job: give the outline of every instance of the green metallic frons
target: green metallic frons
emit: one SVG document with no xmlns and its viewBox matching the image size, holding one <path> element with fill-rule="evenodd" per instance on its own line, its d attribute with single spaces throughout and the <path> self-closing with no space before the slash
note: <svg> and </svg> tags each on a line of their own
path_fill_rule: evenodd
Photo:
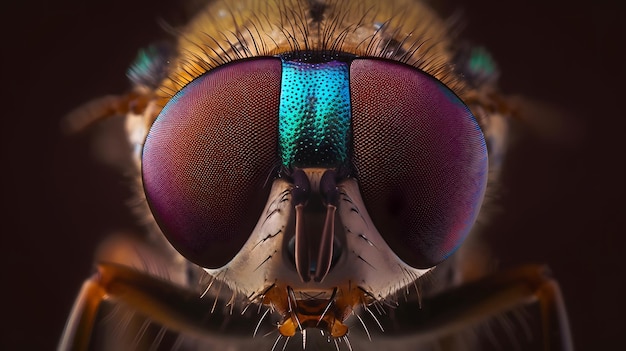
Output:
<svg viewBox="0 0 626 351">
<path fill-rule="evenodd" d="M 296 167 L 337 167 L 345 163 L 348 158 L 348 153 L 351 113 L 349 85 L 349 67 L 347 63 L 333 60 L 328 62 L 316 63 L 307 63 L 294 60 L 283 60 L 282 65 L 281 91 L 279 111 L 279 152 L 283 165 L 289 168 Z"/>
</svg>

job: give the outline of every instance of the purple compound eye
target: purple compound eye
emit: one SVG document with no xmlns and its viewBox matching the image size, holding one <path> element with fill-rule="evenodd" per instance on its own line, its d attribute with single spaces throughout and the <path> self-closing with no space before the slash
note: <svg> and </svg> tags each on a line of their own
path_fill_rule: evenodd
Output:
<svg viewBox="0 0 626 351">
<path fill-rule="evenodd" d="M 406 263 L 417 268 L 429 268 L 444 260 L 459 247 L 475 221 L 483 199 L 487 177 L 487 152 L 483 134 L 473 115 L 460 99 L 444 85 L 432 77 L 410 66 L 395 62 L 373 59 L 357 59 L 352 62 L 350 71 L 353 139 L 353 159 L 365 205 L 376 227 L 394 252 Z"/>
<path fill-rule="evenodd" d="M 265 183 L 273 168 L 279 162 L 277 154 L 278 114 L 281 78 L 281 60 L 272 58 L 257 59 L 233 62 L 212 70 L 187 85 L 169 101 L 150 129 L 143 151 L 142 161 L 143 165 L 142 173 L 146 197 L 157 222 L 172 245 L 187 258 L 198 265 L 209 268 L 222 267 L 232 259 L 244 244 L 257 223 L 268 197 L 269 188 Z"/>
</svg>

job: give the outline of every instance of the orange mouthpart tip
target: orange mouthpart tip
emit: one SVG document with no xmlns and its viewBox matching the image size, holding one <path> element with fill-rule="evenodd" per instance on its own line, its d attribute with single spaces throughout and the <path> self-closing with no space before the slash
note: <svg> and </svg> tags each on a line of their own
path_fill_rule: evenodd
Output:
<svg viewBox="0 0 626 351">
<path fill-rule="evenodd" d="M 297 299 L 294 291 L 290 287 L 280 288 L 275 286 L 264 294 L 263 303 L 272 307 L 283 316 L 283 321 L 278 325 L 278 330 L 281 335 L 287 337 L 292 337 L 299 331 L 309 328 L 321 329 L 329 337 L 337 338 L 345 336 L 349 329 L 343 322 L 358 304 L 368 304 L 373 299 L 360 288 L 335 289 L 329 298 L 307 298 Z"/>
</svg>

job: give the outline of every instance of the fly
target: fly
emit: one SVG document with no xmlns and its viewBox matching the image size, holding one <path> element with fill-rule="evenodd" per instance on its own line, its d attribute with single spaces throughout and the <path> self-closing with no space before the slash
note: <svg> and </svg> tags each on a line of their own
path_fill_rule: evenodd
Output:
<svg viewBox="0 0 626 351">
<path fill-rule="evenodd" d="M 103 244 L 96 259 L 96 273 L 83 284 L 58 347 L 62 350 L 113 349 L 289 349 L 372 350 L 377 349 L 412 350 L 423 347 L 483 349 L 483 333 L 492 345 L 499 344 L 489 320 L 503 320 L 498 327 L 510 342 L 516 340 L 516 327 L 532 335 L 524 320 L 516 324 L 501 316 L 539 305 L 540 345 L 544 350 L 571 350 L 568 322 L 558 286 L 543 266 L 527 266 L 507 272 L 488 272 L 488 258 L 481 255 L 477 221 L 484 221 L 490 187 L 497 180 L 507 143 L 508 122 L 513 116 L 506 97 L 497 91 L 497 69 L 486 50 L 454 42 L 444 21 L 422 2 L 410 1 L 235 0 L 210 2 L 177 36 L 175 44 L 156 44 L 142 51 L 128 72 L 134 90 L 126 95 L 97 99 L 75 110 L 68 118 L 67 129 L 76 132 L 104 118 L 123 114 L 131 148 L 128 153 L 141 198 L 135 209 L 147 226 L 139 238 L 112 238 Z"/>
</svg>

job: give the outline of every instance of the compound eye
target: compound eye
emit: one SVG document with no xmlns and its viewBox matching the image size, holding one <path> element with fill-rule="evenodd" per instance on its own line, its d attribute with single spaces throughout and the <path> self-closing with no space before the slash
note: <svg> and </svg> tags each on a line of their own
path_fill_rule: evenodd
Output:
<svg viewBox="0 0 626 351">
<path fill-rule="evenodd" d="M 255 227 L 267 200 L 269 188 L 265 183 L 273 168 L 278 163 L 277 154 L 278 111 L 280 98 L 281 61 L 273 58 L 259 58 L 251 60 L 236 61 L 209 71 L 188 84 L 168 102 L 150 129 L 143 151 L 142 162 L 142 176 L 147 200 L 157 222 L 172 245 L 190 261 L 207 268 L 218 268 L 228 263 L 242 247 Z"/>
<path fill-rule="evenodd" d="M 423 72 L 407 65 L 391 61 L 372 59 L 355 59 L 350 69 L 353 134 L 353 156 L 363 200 L 376 227 L 394 252 L 406 263 L 416 268 L 429 268 L 444 260 L 459 247 L 475 221 L 483 199 L 487 180 L 487 152 L 483 134 L 472 113 L 454 93 L 439 81 Z"/>
</svg>

